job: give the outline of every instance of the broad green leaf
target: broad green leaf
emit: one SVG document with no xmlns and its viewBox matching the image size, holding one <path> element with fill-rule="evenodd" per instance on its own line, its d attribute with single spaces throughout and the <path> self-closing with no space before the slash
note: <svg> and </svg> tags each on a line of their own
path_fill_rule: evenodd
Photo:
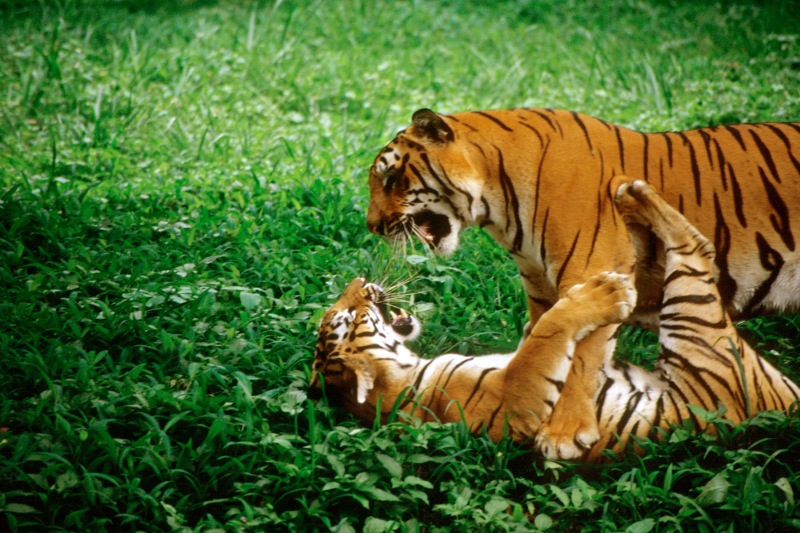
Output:
<svg viewBox="0 0 800 533">
<path fill-rule="evenodd" d="M 653 530 L 656 524 L 655 520 L 651 518 L 647 518 L 629 525 L 624 532 L 629 533 L 647 533 Z"/>
<path fill-rule="evenodd" d="M 386 469 L 392 477 L 398 478 L 402 476 L 403 469 L 401 464 L 393 458 L 387 455 L 379 453 L 376 453 L 375 456 L 381 463 Z"/>
<path fill-rule="evenodd" d="M 719 473 L 706 483 L 696 501 L 702 506 L 706 506 L 718 503 L 720 503 L 725 500 L 730 484 L 725 473 Z"/>
<path fill-rule="evenodd" d="M 251 311 L 257 308 L 261 305 L 262 297 L 258 294 L 246 291 L 240 292 L 240 301 L 242 305 L 246 310 Z"/>
<path fill-rule="evenodd" d="M 539 513 L 534 519 L 534 526 L 540 530 L 546 530 L 550 529 L 553 525 L 553 521 L 551 517 L 547 514 Z"/>
<path fill-rule="evenodd" d="M 40 513 L 40 511 L 33 507 L 29 505 L 17 503 L 12 502 L 5 505 L 3 510 L 10 513 L 19 514 L 27 514 Z"/>
<path fill-rule="evenodd" d="M 785 495 L 788 503 L 792 506 L 794 506 L 795 499 L 794 498 L 794 491 L 792 485 L 786 477 L 780 477 L 775 483 L 776 487 L 778 487 Z"/>
</svg>

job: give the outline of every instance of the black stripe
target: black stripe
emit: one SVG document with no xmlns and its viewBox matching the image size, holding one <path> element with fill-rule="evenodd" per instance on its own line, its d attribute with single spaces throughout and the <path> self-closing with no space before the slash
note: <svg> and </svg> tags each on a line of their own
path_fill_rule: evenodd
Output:
<svg viewBox="0 0 800 533">
<path fill-rule="evenodd" d="M 445 395 L 450 380 L 457 369 L 464 364 L 472 360 L 474 358 L 470 357 L 460 361 L 450 372 L 445 381 L 445 383 L 440 386 L 439 384 L 450 366 L 456 360 L 452 358 L 440 372 L 436 382 L 433 386 L 433 389 L 430 400 L 428 403 L 432 407 L 436 405 L 436 397 L 438 392 L 439 397 Z"/>
<path fill-rule="evenodd" d="M 587 129 L 577 112 L 571 112 L 572 116 L 583 132 L 590 151 L 593 155 L 593 148 L 589 134 Z"/>
<path fill-rule="evenodd" d="M 544 140 L 538 130 L 534 127 L 529 124 L 523 122 L 519 122 L 522 126 L 527 128 L 533 132 L 537 137 L 540 143 L 540 144 L 544 145 Z"/>
<path fill-rule="evenodd" d="M 706 152 L 708 157 L 711 170 L 714 170 L 714 162 L 712 158 L 712 154 L 710 149 L 711 135 L 705 130 L 701 129 L 697 131 L 703 140 Z"/>
<path fill-rule="evenodd" d="M 540 203 L 540 191 L 542 172 L 542 167 L 548 150 L 550 145 L 549 141 L 544 147 L 540 158 L 536 176 L 535 177 L 535 193 L 531 232 L 532 242 L 533 243 L 536 237 L 536 222 L 538 210 Z M 544 238 L 544 226 L 542 232 L 542 238 Z"/>
<path fill-rule="evenodd" d="M 463 408 L 467 409 L 466 408 L 472 400 L 477 391 L 480 389 L 483 379 L 491 372 L 499 370 L 498 368 L 487 368 L 482 371 L 478 379 L 473 387 L 473 389 L 470 395 L 466 401 L 463 405 Z"/>
<path fill-rule="evenodd" d="M 790 226 L 790 215 L 786 205 L 781 196 L 775 188 L 769 181 L 760 166 L 759 172 L 770 203 L 776 214 L 770 214 L 770 220 L 773 227 L 780 236 L 787 248 L 792 252 L 795 248 L 795 244 L 792 232 Z"/>
<path fill-rule="evenodd" d="M 474 359 L 472 356 L 463 360 L 453 367 L 445 381 L 442 387 L 445 391 L 452 377 L 457 370 L 463 365 Z"/>
<path fill-rule="evenodd" d="M 640 391 L 631 396 L 626 404 L 624 413 L 617 424 L 616 431 L 618 434 L 622 435 L 626 424 L 627 424 L 633 414 L 643 395 L 644 394 Z"/>
<path fill-rule="evenodd" d="M 581 233 L 580 229 L 576 234 L 570 249 L 566 257 L 559 270 L 556 280 L 556 288 L 561 287 L 561 280 L 565 270 L 574 252 Z"/>
<path fill-rule="evenodd" d="M 564 385 L 564 381 L 560 380 L 556 380 L 549 377 L 545 377 L 545 380 L 555 387 L 559 393 L 563 390 Z"/>
<path fill-rule="evenodd" d="M 506 207 L 507 220 L 506 225 L 506 231 L 508 232 L 511 222 L 511 218 L 509 212 L 513 214 L 516 227 L 515 229 L 516 233 L 514 237 L 511 252 L 517 252 L 522 248 L 523 230 L 519 210 L 519 200 L 515 191 L 514 186 L 504 167 L 503 152 L 495 145 L 498 155 L 499 175 L 501 187 L 503 191 Z M 509 209 L 509 203 L 511 204 Z"/>
<path fill-rule="evenodd" d="M 618 126 L 614 125 L 613 128 L 615 132 L 618 145 L 620 162 L 621 168 L 621 173 L 625 175 L 625 161 L 624 148 L 624 144 L 621 137 L 620 130 Z"/>
<path fill-rule="evenodd" d="M 717 283 L 717 287 L 725 307 L 728 307 L 733 300 L 737 290 L 738 285 L 735 279 L 730 274 L 728 263 L 728 255 L 730 251 L 731 241 L 731 233 L 722 210 L 717 193 L 715 191 L 714 196 L 715 215 L 716 221 L 714 239 L 714 244 L 716 251 L 716 256 L 715 261 L 719 270 L 719 278 Z"/>
<path fill-rule="evenodd" d="M 603 191 L 598 191 L 598 208 L 596 214 L 596 218 L 595 229 L 590 242 L 590 248 L 586 258 L 586 262 L 585 266 L 588 267 L 593 257 L 598 235 L 602 226 L 601 219 L 601 210 L 599 207 L 601 198 L 603 194 Z M 611 209 L 612 219 L 616 227 L 617 224 L 617 209 Z"/>
<path fill-rule="evenodd" d="M 667 145 L 667 150 L 669 166 L 672 167 L 673 165 L 673 147 L 671 138 L 669 133 L 666 132 L 661 134 L 665 140 Z"/>
<path fill-rule="evenodd" d="M 604 405 L 607 399 L 606 397 L 611 387 L 613 386 L 614 382 L 612 379 L 607 377 L 605 382 L 600 390 L 597 394 L 595 399 L 596 411 L 596 418 L 600 423 Z"/>
<path fill-rule="evenodd" d="M 700 368 L 692 364 L 688 359 L 669 349 L 663 348 L 664 351 L 669 352 L 668 357 L 671 361 L 678 360 L 682 364 L 677 368 L 681 368 L 682 375 L 689 375 L 694 379 L 690 380 L 683 379 L 685 385 L 691 388 L 695 395 L 700 399 L 700 395 L 694 384 L 698 385 L 705 393 L 708 398 L 709 403 L 703 403 L 702 407 L 709 409 L 715 409 L 717 406 L 718 396 L 710 384 L 708 379 L 712 379 L 724 389 L 732 393 L 729 384 L 728 379 L 706 368 Z M 730 408 L 736 407 L 734 406 L 727 406 Z"/>
<path fill-rule="evenodd" d="M 463 122 L 453 115 L 441 115 L 455 122 L 460 124 L 462 126 L 467 128 L 471 131 L 473 132 L 477 132 L 480 130 L 479 129 L 465 122 Z M 452 134 L 452 129 L 451 132 Z"/>
<path fill-rule="evenodd" d="M 754 130 L 750 130 L 750 133 L 756 144 L 760 152 L 772 175 L 772 177 L 777 183 L 781 183 L 781 180 L 769 149 Z"/>
<path fill-rule="evenodd" d="M 717 160 L 720 174 L 722 182 L 723 190 L 726 191 L 728 190 L 728 185 L 726 177 L 726 163 L 723 151 L 720 145 L 714 137 L 713 142 L 716 148 Z"/>
<path fill-rule="evenodd" d="M 762 125 L 771 130 L 784 144 L 787 150 L 788 155 L 797 173 L 800 174 L 800 161 L 797 160 L 792 153 L 791 144 L 787 136 L 782 132 L 780 128 L 772 124 L 767 123 Z"/>
<path fill-rule="evenodd" d="M 651 440 L 656 441 L 661 436 L 658 430 L 664 410 L 664 393 L 660 394 L 656 403 L 656 409 L 655 416 L 651 423 L 651 429 L 648 436 Z"/>
<path fill-rule="evenodd" d="M 777 126 L 787 127 L 794 130 L 798 134 L 800 134 L 800 124 L 796 123 L 782 122 L 784 123 L 776 123 Z"/>
<path fill-rule="evenodd" d="M 666 330 L 681 329 L 686 329 L 682 324 L 693 324 L 711 328 L 724 329 L 727 325 L 727 321 L 724 317 L 716 322 L 709 321 L 697 316 L 691 316 L 687 315 L 683 312 L 668 313 L 661 311 L 660 318 L 661 323 L 659 327 Z"/>
<path fill-rule="evenodd" d="M 675 414 L 676 420 L 670 420 L 667 418 L 668 421 L 678 423 L 684 421 L 684 412 L 691 420 L 697 430 L 701 430 L 703 427 L 692 411 L 688 409 L 689 398 L 684 393 L 681 387 L 678 387 L 676 383 L 671 379 L 664 376 L 669 388 L 667 392 L 667 396 L 671 401 Z M 681 401 L 679 404 L 672 395 L 677 395 Z M 659 358 L 661 359 L 665 357 L 663 348 Z"/>
<path fill-rule="evenodd" d="M 738 143 L 745 153 L 747 149 L 742 136 L 738 129 L 743 126 L 725 126 L 726 131 L 730 133 Z"/>
<path fill-rule="evenodd" d="M 483 149 L 482 145 L 473 141 L 470 141 L 470 144 L 479 150 L 483 158 L 485 159 L 487 158 L 486 154 Z"/>
<path fill-rule="evenodd" d="M 539 111 L 531 108 L 530 112 L 537 115 L 541 118 L 555 131 L 560 132 L 563 138 L 563 132 L 558 124 L 553 122 L 550 117 Z"/>
<path fill-rule="evenodd" d="M 497 408 L 493 411 L 489 419 L 487 426 L 487 431 L 491 429 L 494 426 L 495 420 L 500 411 L 504 404 L 505 403 L 501 400 L 498 404 Z"/>
<path fill-rule="evenodd" d="M 488 119 L 498 125 L 502 129 L 508 132 L 513 132 L 514 130 L 495 117 L 485 112 L 481 111 L 477 111 L 476 114 Z"/>
<path fill-rule="evenodd" d="M 407 405 L 413 401 L 415 395 L 419 389 L 425 373 L 430 365 L 434 362 L 434 359 L 424 361 L 424 366 L 419 372 L 415 381 L 412 387 L 410 388 L 408 396 L 406 398 L 398 408 L 400 410 L 404 409 Z M 421 363 L 424 360 L 420 360 Z"/>
<path fill-rule="evenodd" d="M 545 276 L 546 278 L 549 268 L 547 261 L 546 232 L 550 210 L 551 209 L 547 208 L 543 222 L 542 227 L 541 239 L 540 246 L 540 255 L 541 261 L 545 268 Z"/>
<path fill-rule="evenodd" d="M 685 134 L 681 132 L 677 132 L 677 135 L 683 140 L 686 145 L 688 145 L 690 158 L 691 168 L 695 188 L 696 202 L 699 207 L 701 204 L 701 192 L 700 173 L 695 150 L 692 144 Z"/>
<path fill-rule="evenodd" d="M 747 305 L 745 311 L 745 316 L 751 315 L 760 305 L 764 298 L 768 295 L 784 264 L 784 260 L 781 254 L 772 248 L 764 237 L 760 232 L 756 232 L 756 243 L 758 247 L 760 260 L 762 267 L 770 273 L 768 277 L 756 290 Z"/>
<path fill-rule="evenodd" d="M 446 195 L 451 196 L 453 195 L 453 190 L 446 184 L 442 178 L 433 168 L 429 158 L 426 153 L 422 153 L 420 156 L 422 160 L 426 166 L 428 170 L 430 175 L 439 183 L 442 188 L 442 192 Z M 453 184 L 450 182 L 451 186 Z"/>
<path fill-rule="evenodd" d="M 743 228 L 747 228 L 747 221 L 744 213 L 743 202 L 743 196 L 734 169 L 730 163 L 728 163 L 727 167 L 731 182 L 733 191 L 734 206 L 738 221 Z"/>
<path fill-rule="evenodd" d="M 684 303 L 693 304 L 708 304 L 716 302 L 719 299 L 713 294 L 682 294 L 684 295 L 675 296 L 664 300 L 662 304 L 663 307 Z"/>
</svg>

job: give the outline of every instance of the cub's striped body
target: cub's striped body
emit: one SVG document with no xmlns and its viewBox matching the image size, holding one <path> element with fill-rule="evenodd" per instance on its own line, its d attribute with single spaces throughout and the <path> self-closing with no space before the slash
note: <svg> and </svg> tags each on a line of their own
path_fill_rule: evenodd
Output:
<svg viewBox="0 0 800 533">
<path fill-rule="evenodd" d="M 311 387 L 324 388 L 328 397 L 366 421 L 385 416 L 396 407 L 426 420 L 435 418 L 449 423 L 464 420 L 475 431 L 483 429 L 495 440 L 507 435 L 521 442 L 535 438 L 539 449 L 550 458 L 564 454 L 541 430 L 542 424 L 552 413 L 569 372 L 572 357 L 595 329 L 625 320 L 634 307 L 635 293 L 629 276 L 608 272 L 593 276 L 585 283 L 572 287 L 541 318 L 516 353 L 473 357 L 449 354 L 429 360 L 419 358 L 403 344 L 420 333 L 418 322 L 401 311 L 398 315 L 387 307 L 382 289 L 361 279 L 353 280 L 342 297 L 325 316 L 320 327 Z M 607 361 L 593 377 L 596 392 L 592 399 L 592 411 L 598 423 L 598 440 L 581 452 L 581 460 L 598 461 L 605 449 L 621 451 L 633 436 L 658 438 L 673 425 L 689 418 L 702 431 L 705 422 L 693 416 L 689 403 L 712 411 L 725 404 L 725 416 L 737 423 L 761 410 L 787 410 L 800 396 L 800 388 L 759 356 L 740 338 L 724 308 L 711 270 L 715 252 L 711 244 L 647 185 L 641 181 L 621 184 L 617 201 L 626 220 L 647 229 L 666 243 L 665 275 L 660 337 L 662 351 L 655 371 L 649 372 L 627 363 Z"/>
<path fill-rule="evenodd" d="M 657 328 L 662 297 L 664 252 L 658 240 L 637 228 L 629 232 L 613 205 L 612 178 L 623 174 L 644 179 L 716 246 L 719 289 L 724 305 L 734 318 L 800 309 L 800 252 L 797 232 L 800 227 L 800 125 L 791 123 L 746 124 L 667 133 L 641 133 L 573 112 L 544 109 L 514 109 L 438 115 L 427 109 L 416 112 L 411 126 L 397 135 L 379 154 L 370 171 L 370 202 L 367 223 L 371 231 L 395 238 L 414 234 L 438 253 L 451 254 L 458 246 L 458 231 L 475 224 L 484 228 L 511 254 L 520 270 L 532 324 L 570 288 L 605 270 L 633 274 L 638 295 L 637 307 L 628 320 Z M 609 344 L 615 327 L 600 328 L 575 356 L 580 363 L 574 367 L 563 392 L 564 399 L 544 429 L 569 457 L 579 455 L 599 434 L 587 414 L 592 393 L 590 376 L 612 355 Z"/>
</svg>

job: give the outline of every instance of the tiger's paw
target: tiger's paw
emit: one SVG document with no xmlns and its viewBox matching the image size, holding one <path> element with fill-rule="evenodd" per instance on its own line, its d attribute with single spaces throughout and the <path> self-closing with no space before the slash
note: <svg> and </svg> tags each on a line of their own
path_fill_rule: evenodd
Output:
<svg viewBox="0 0 800 533">
<path fill-rule="evenodd" d="M 624 321 L 630 314 L 635 306 L 637 294 L 629 275 L 612 272 L 604 272 L 593 276 L 585 283 L 571 287 L 567 292 L 565 306 L 568 305 L 574 313 L 573 319 L 583 322 L 580 326 L 580 330 L 575 336 L 576 340 L 580 340 L 592 331 L 600 327 Z"/>
<path fill-rule="evenodd" d="M 642 180 L 636 180 L 628 182 L 622 182 L 616 190 L 615 201 L 618 210 L 627 223 L 635 223 L 650 228 L 654 219 L 661 210 L 661 203 L 665 202 L 649 184 Z"/>
<path fill-rule="evenodd" d="M 547 459 L 573 460 L 581 458 L 600 438 L 599 430 L 594 416 L 591 402 L 586 402 L 576 402 L 584 406 L 580 409 L 570 408 L 570 412 L 583 411 L 582 415 L 576 418 L 573 414 L 564 413 L 558 414 L 554 412 L 548 421 L 541 425 L 535 439 L 535 448 Z"/>
<path fill-rule="evenodd" d="M 623 183 L 618 187 L 615 198 L 617 208 L 627 223 L 634 223 L 648 228 L 670 247 L 681 246 L 696 246 L 702 250 L 701 254 L 713 261 L 716 253 L 713 244 L 709 241 L 676 210 L 656 191 L 648 184 L 641 180 L 635 180 L 627 183 Z"/>
</svg>

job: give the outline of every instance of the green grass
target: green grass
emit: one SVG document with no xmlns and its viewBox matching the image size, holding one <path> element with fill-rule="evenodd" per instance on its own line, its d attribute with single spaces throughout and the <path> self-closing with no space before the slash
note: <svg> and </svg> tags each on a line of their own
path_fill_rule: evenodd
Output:
<svg viewBox="0 0 800 533">
<path fill-rule="evenodd" d="M 353 276 L 392 281 L 414 277 L 408 304 L 429 323 L 416 347 L 426 356 L 448 351 L 479 353 L 513 348 L 525 323 L 524 299 L 511 261 L 480 231 L 468 231 L 455 258 L 404 262 L 365 229 L 367 167 L 376 153 L 420 106 L 447 112 L 493 107 L 544 106 L 578 110 L 642 130 L 674 129 L 735 121 L 798 120 L 800 110 L 800 16 L 792 2 L 458 2 L 289 2 L 9 1 L 0 4 L 0 316 L 5 320 L 0 332 L 0 528 L 14 530 L 314 530 L 363 531 L 516 530 L 779 530 L 800 527 L 800 434 L 791 417 L 761 416 L 742 429 L 721 425 L 720 442 L 678 432 L 668 444 L 647 446 L 648 455 L 601 469 L 540 462 L 510 444 L 467 435 L 463 427 L 424 425 L 403 418 L 381 428 L 362 427 L 346 414 L 305 399 L 317 320 Z M 796 315 L 748 322 L 753 341 L 796 377 L 800 377 L 800 323 Z M 622 356 L 645 363 L 656 354 L 652 336 L 631 330 L 623 336 Z"/>
</svg>

